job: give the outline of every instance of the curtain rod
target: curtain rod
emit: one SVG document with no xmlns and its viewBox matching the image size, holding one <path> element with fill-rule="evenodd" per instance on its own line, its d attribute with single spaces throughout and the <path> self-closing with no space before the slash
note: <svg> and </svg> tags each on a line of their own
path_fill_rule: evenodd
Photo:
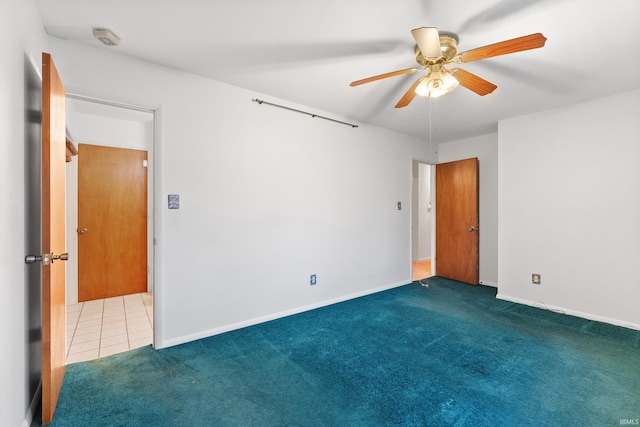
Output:
<svg viewBox="0 0 640 427">
<path fill-rule="evenodd" d="M 287 110 L 296 112 L 308 115 L 314 118 L 319 118 L 330 121 L 346 125 L 355 128 L 360 127 L 354 124 L 334 119 L 320 115 L 300 110 L 285 106 L 273 103 L 258 99 L 252 99 L 253 102 L 256 102 L 261 105 L 264 104 L 280 108 Z"/>
</svg>

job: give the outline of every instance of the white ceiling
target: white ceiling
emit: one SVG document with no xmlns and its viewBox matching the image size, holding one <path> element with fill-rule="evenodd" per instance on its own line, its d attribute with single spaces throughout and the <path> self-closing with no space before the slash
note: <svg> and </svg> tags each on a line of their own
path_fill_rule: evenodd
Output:
<svg viewBox="0 0 640 427">
<path fill-rule="evenodd" d="M 334 0 L 313 1 L 297 0 L 37 0 L 47 34 L 61 38 L 113 51 L 249 89 L 270 96 L 309 106 L 312 112 L 326 112 L 355 121 L 373 124 L 438 142 L 464 138 L 496 131 L 498 120 L 640 88 L 640 0 L 446 0 Z M 414 43 L 410 30 L 422 26 L 434 26 L 459 36 L 459 52 L 536 32 L 542 32 L 548 39 L 545 47 L 470 63 L 460 66 L 498 85 L 495 93 L 481 97 L 461 87 L 439 99 L 416 98 L 407 108 L 394 109 L 396 103 L 416 78 L 416 74 L 396 77 L 357 87 L 348 87 L 351 81 L 416 65 L 413 58 Z M 105 47 L 92 37 L 92 27 L 107 27 L 122 39 L 118 47 Z"/>
</svg>

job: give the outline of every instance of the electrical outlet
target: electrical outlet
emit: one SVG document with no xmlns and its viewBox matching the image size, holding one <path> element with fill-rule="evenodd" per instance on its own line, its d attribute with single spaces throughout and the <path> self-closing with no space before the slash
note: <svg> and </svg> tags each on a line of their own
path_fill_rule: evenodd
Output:
<svg viewBox="0 0 640 427">
<path fill-rule="evenodd" d="M 310 277 L 310 285 L 313 286 L 317 284 L 317 278 L 316 274 L 312 274 Z"/>
<path fill-rule="evenodd" d="M 541 274 L 536 273 L 532 273 L 531 278 L 532 285 L 533 284 L 540 285 L 541 283 Z"/>
</svg>

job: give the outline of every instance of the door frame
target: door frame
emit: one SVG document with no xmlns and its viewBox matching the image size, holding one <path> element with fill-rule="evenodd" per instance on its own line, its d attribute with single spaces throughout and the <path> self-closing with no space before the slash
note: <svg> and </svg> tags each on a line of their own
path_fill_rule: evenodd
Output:
<svg viewBox="0 0 640 427">
<path fill-rule="evenodd" d="M 413 195 L 413 163 L 416 162 L 431 166 L 431 180 L 430 185 L 432 206 L 431 206 L 433 214 L 432 221 L 431 250 L 431 274 L 434 275 L 436 271 L 437 260 L 436 245 L 436 239 L 437 219 L 435 213 L 437 202 L 435 169 L 438 162 L 433 163 L 431 162 L 412 158 L 410 169 L 411 179 L 411 188 L 410 192 L 411 196 L 411 215 L 413 215 L 414 204 L 415 202 Z M 408 279 L 412 280 L 413 246 L 414 248 L 412 225 L 413 227 L 413 218 L 411 218 L 409 225 L 410 240 L 409 255 L 410 268 L 409 271 L 410 275 Z M 481 192 L 478 191 L 478 209 L 480 212 L 481 196 Z M 478 242 L 478 258 L 482 257 L 480 241 Z M 479 276 L 478 284 L 485 284 Z M 480 263 L 478 266 L 478 272 L 480 275 Z"/>
<path fill-rule="evenodd" d="M 98 104 L 110 107 L 121 108 L 151 114 L 152 140 L 150 146 L 146 148 L 148 155 L 147 188 L 147 207 L 148 211 L 147 234 L 147 248 L 148 290 L 152 290 L 153 306 L 153 334 L 152 347 L 157 348 L 161 328 L 159 320 L 161 316 L 158 293 L 160 292 L 158 268 L 159 236 L 160 212 L 159 199 L 159 185 L 161 181 L 160 158 L 160 131 L 162 127 L 161 119 L 162 115 L 162 107 L 154 109 L 97 98 L 74 93 L 67 93 L 67 99 Z M 77 178 L 76 180 L 76 187 L 71 193 L 75 195 L 73 200 L 68 201 L 67 209 L 76 212 L 75 219 L 76 223 L 68 226 L 70 230 L 68 237 L 74 236 L 75 251 L 70 256 L 71 266 L 75 266 L 77 275 L 78 256 L 77 252 Z M 69 206 L 69 202 L 73 202 L 74 206 Z"/>
</svg>

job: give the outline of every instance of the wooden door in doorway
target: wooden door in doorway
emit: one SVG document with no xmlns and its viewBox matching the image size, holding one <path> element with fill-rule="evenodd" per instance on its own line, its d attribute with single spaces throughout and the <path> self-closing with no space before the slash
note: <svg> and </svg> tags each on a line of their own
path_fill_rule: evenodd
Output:
<svg viewBox="0 0 640 427">
<path fill-rule="evenodd" d="M 78 165 L 78 300 L 84 301 L 138 293 L 147 291 L 147 151 L 83 144 L 79 144 Z"/>
<path fill-rule="evenodd" d="M 479 211 L 478 158 L 464 160 L 440 164 L 436 165 L 436 275 L 474 285 L 479 283 Z"/>
<path fill-rule="evenodd" d="M 65 89 L 50 55 L 43 52 L 42 59 L 42 254 L 42 425 L 51 424 L 65 373 L 66 337 L 65 313 L 66 305 L 66 274 L 64 261 L 66 253 L 65 231 L 66 215 L 65 198 L 66 166 L 66 127 L 65 108 L 66 96 Z"/>
</svg>

